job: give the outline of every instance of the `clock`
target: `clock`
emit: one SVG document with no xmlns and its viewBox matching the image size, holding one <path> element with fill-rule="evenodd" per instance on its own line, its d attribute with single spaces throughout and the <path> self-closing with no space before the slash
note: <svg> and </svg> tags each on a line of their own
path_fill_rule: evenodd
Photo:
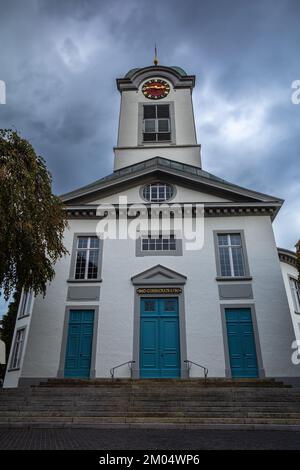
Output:
<svg viewBox="0 0 300 470">
<path fill-rule="evenodd" d="M 165 97 L 169 94 L 170 89 L 170 85 L 165 81 L 160 79 L 151 79 L 144 83 L 142 90 L 143 93 L 146 98 L 157 100 L 157 99 L 161 99 Z"/>
</svg>

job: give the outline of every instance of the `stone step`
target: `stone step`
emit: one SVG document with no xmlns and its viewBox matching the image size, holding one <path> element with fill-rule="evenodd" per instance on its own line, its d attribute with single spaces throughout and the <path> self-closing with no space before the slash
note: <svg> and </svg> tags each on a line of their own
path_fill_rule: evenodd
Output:
<svg viewBox="0 0 300 470">
<path fill-rule="evenodd" d="M 161 383 L 173 385 L 177 383 L 177 384 L 188 383 L 198 383 L 211 381 L 220 382 L 253 382 L 251 383 L 277 382 L 282 383 L 282 380 L 278 380 L 274 377 L 266 378 L 238 378 L 216 377 L 207 377 L 206 379 L 203 377 L 179 378 L 140 378 L 138 379 L 122 378 L 115 377 L 114 379 L 109 378 L 94 378 L 93 379 L 87 378 L 49 378 L 46 380 L 40 382 L 40 384 L 50 383 L 53 384 L 64 383 L 62 384 L 72 383 L 88 383 L 105 384 L 109 383 L 118 384 L 133 384 L 150 384 Z"/>
<path fill-rule="evenodd" d="M 294 395 L 300 397 L 300 389 L 291 389 L 268 387 L 270 388 L 228 388 L 219 388 L 217 389 L 213 387 L 190 389 L 153 389 L 137 389 L 125 390 L 121 388 L 117 390 L 111 389 L 105 389 L 101 390 L 96 388 L 69 388 L 53 389 L 49 388 L 23 391 L 20 389 L 18 394 L 7 389 L 0 392 L 0 399 L 7 397 L 15 398 L 20 397 L 24 398 L 33 396 L 36 397 L 46 397 L 51 393 L 51 397 L 76 396 L 124 396 L 157 396 L 185 396 L 187 393 L 189 396 L 198 395 L 204 396 L 207 394 L 217 396 L 233 394 L 254 395 L 264 395 L 268 396 L 273 395 L 289 396 Z"/>
<path fill-rule="evenodd" d="M 204 388 L 208 387 L 223 388 L 233 388 L 237 387 L 250 388 L 291 388 L 291 386 L 283 383 L 277 382 L 264 382 L 260 383 L 250 382 L 216 382 L 210 381 L 206 383 L 204 382 L 195 384 L 185 383 L 180 384 L 178 383 L 173 385 L 169 384 L 163 384 L 159 383 L 155 384 L 127 384 L 121 385 L 117 384 L 110 387 L 115 389 L 128 387 L 128 389 L 132 388 L 137 389 L 141 388 L 144 389 L 148 388 L 151 389 L 159 388 L 163 389 L 174 388 L 181 389 L 185 388 L 192 389 L 203 387 Z M 41 384 L 39 387 L 40 389 L 45 388 L 57 389 L 62 388 L 84 387 L 104 389 L 107 388 L 107 384 L 87 383 L 88 382 L 79 383 L 61 383 L 53 384 L 49 383 L 45 384 Z"/>
<path fill-rule="evenodd" d="M 247 415 L 251 413 L 270 414 L 295 414 L 299 415 L 300 411 L 299 409 L 295 410 L 291 409 L 283 411 L 279 409 L 259 409 L 251 408 L 243 409 L 237 408 L 229 409 L 206 409 L 180 410 L 176 409 L 170 410 L 165 410 L 157 408 L 152 408 L 148 410 L 138 410 L 134 409 L 116 410 L 90 409 L 82 410 L 72 409 L 66 410 L 52 409 L 50 408 L 46 410 L 37 408 L 32 410 L 17 409 L 13 410 L 3 410 L 0 412 L 0 416 L 7 416 L 24 415 L 28 416 L 41 414 L 42 415 L 48 415 L 63 416 L 75 414 L 90 416 L 90 415 L 97 416 L 108 416 L 118 414 L 126 414 L 135 415 L 146 414 L 144 415 L 166 413 L 168 414 L 179 413 L 186 416 L 193 415 L 197 416 L 204 413 L 212 416 L 217 414 L 219 415 L 228 414 L 232 415 L 237 413 L 243 415 Z"/>
<path fill-rule="evenodd" d="M 239 382 L 219 382 L 215 383 L 211 382 L 203 383 L 177 383 L 173 385 L 167 384 L 155 383 L 151 384 L 151 383 L 140 384 L 133 382 L 129 384 L 115 384 L 113 381 L 106 384 L 101 384 L 99 385 L 85 382 L 81 384 L 73 384 L 63 385 L 65 384 L 56 385 L 46 384 L 38 386 L 26 387 L 22 387 L 23 391 L 29 390 L 36 391 L 43 391 L 46 389 L 52 390 L 71 389 L 79 389 L 86 388 L 84 389 L 113 390 L 150 390 L 154 389 L 169 390 L 173 389 L 175 390 L 192 389 L 221 388 L 241 388 L 245 389 L 262 388 L 272 388 L 288 390 L 294 387 L 291 386 L 275 382 L 265 382 L 258 384 Z M 9 390 L 12 392 L 20 389 L 2 389 L 2 391 Z"/>
<path fill-rule="evenodd" d="M 88 401 L 52 402 L 53 401 L 42 402 L 33 400 L 28 402 L 6 402 L 0 403 L 0 410 L 11 409 L 27 409 L 36 408 L 45 409 L 49 408 L 53 409 L 86 408 L 96 409 L 99 408 L 103 409 L 106 408 L 110 409 L 114 408 L 121 409 L 126 407 L 130 407 L 133 409 L 148 409 L 153 407 L 167 409 L 173 408 L 176 409 L 186 409 L 208 407 L 217 407 L 224 408 L 228 407 L 253 408 L 258 408 L 269 407 L 278 408 L 282 407 L 285 409 L 287 408 L 300 409 L 300 401 L 271 401 L 265 402 L 242 400 L 233 401 L 235 400 L 221 401 L 214 400 L 184 401 L 171 401 L 167 402 L 155 400 L 151 401 L 131 400 L 133 401 L 114 401 L 100 400 L 96 402 Z"/>
<path fill-rule="evenodd" d="M 218 424 L 231 425 L 277 425 L 300 426 L 300 419 L 288 418 L 271 418 L 267 417 L 237 418 L 212 417 L 208 418 L 166 417 L 126 417 L 122 416 L 108 417 L 50 417 L 36 416 L 38 417 L 20 417 L 10 418 L 12 417 L 1 418 L 0 423 L 1 427 L 13 426 L 31 427 L 39 426 L 46 427 L 70 427 L 74 425 L 77 427 L 89 427 L 105 425 L 144 425 L 148 426 L 154 424 L 159 426 L 168 424 L 189 426 L 190 425 L 214 425 Z"/>
<path fill-rule="evenodd" d="M 122 380 L 114 381 L 102 379 L 89 381 L 60 380 L 56 379 L 40 386 L 15 389 L 5 389 L 0 391 L 0 425 L 19 426 L 70 426 L 135 425 L 174 426 L 228 424 L 263 424 L 300 425 L 300 389 L 289 388 L 273 380 L 253 380 L 211 379 L 207 382 L 199 380 Z"/>
<path fill-rule="evenodd" d="M 31 415 L 40 415 L 44 416 L 51 415 L 59 416 L 72 415 L 102 416 L 130 414 L 131 415 L 166 414 L 180 414 L 186 416 L 195 415 L 193 416 L 198 416 L 205 414 L 213 416 L 216 415 L 230 415 L 232 416 L 238 414 L 243 416 L 255 413 L 263 415 L 273 414 L 298 415 L 300 414 L 299 408 L 295 409 L 288 409 L 272 408 L 268 409 L 248 408 L 216 408 L 212 409 L 203 407 L 204 408 L 186 409 L 166 409 L 160 408 L 138 409 L 127 408 L 123 409 L 78 409 L 74 408 L 66 409 L 60 409 L 54 408 L 42 409 L 38 408 L 28 409 L 1 410 L 0 416 Z"/>
<path fill-rule="evenodd" d="M 4 410 L 8 408 L 30 408 L 37 407 L 42 409 L 53 408 L 85 408 L 87 407 L 92 409 L 103 408 L 107 408 L 109 409 L 118 407 L 119 408 L 130 407 L 136 409 L 144 409 L 156 407 L 165 408 L 172 408 L 176 409 L 180 408 L 184 409 L 210 407 L 221 408 L 232 407 L 236 408 L 239 407 L 244 409 L 247 408 L 279 408 L 283 406 L 286 408 L 300 409 L 300 401 L 290 401 L 285 403 L 276 401 L 260 402 L 238 401 L 229 400 L 224 402 L 212 401 L 199 401 L 171 402 L 149 401 L 145 402 L 135 401 L 119 402 L 103 401 L 99 400 L 98 402 L 86 401 L 60 402 L 54 402 L 50 401 L 46 402 L 33 401 L 25 403 L 0 403 L 0 410 Z"/>
<path fill-rule="evenodd" d="M 50 379 L 35 386 L 35 388 L 52 387 L 52 388 L 81 386 L 86 387 L 100 387 L 112 386 L 116 388 L 119 387 L 165 387 L 182 387 L 219 386 L 228 387 L 226 386 L 257 387 L 268 386 L 289 388 L 291 386 L 284 384 L 283 381 L 272 379 L 251 379 L 247 378 L 243 379 L 219 378 L 207 378 L 206 380 L 201 378 L 191 378 L 189 379 L 137 379 L 133 380 L 129 379 L 66 379 Z"/>
<path fill-rule="evenodd" d="M 147 411 L 149 412 L 141 411 L 112 411 L 100 412 L 94 411 L 92 412 L 75 410 L 69 411 L 42 411 L 24 411 L 5 412 L 0 412 L 0 421 L 4 418 L 9 417 L 13 418 L 18 417 L 42 417 L 46 418 L 51 417 L 89 417 L 117 417 L 115 416 L 136 418 L 143 417 L 154 417 L 161 418 L 159 417 L 200 418 L 213 418 L 217 417 L 228 418 L 264 418 L 300 419 L 300 412 L 296 413 L 292 412 L 265 412 L 251 411 L 247 412 L 231 411 L 203 411 L 199 412 L 187 411 Z"/>
<path fill-rule="evenodd" d="M 142 410 L 146 411 L 151 410 L 190 410 L 217 409 L 224 410 L 228 409 L 237 410 L 289 410 L 297 412 L 300 411 L 300 402 L 288 402 L 283 404 L 282 402 L 240 402 L 230 401 L 222 403 L 220 402 L 185 402 L 163 403 L 154 401 L 145 403 L 133 402 L 119 403 L 103 402 L 93 403 L 89 402 L 53 403 L 54 402 L 40 403 L 35 401 L 28 403 L 19 403 L 1 404 L 0 408 L 0 412 L 10 410 L 72 410 L 76 409 L 95 410 L 119 410 L 127 409 L 139 411 Z"/>
<path fill-rule="evenodd" d="M 265 403 L 274 402 L 283 403 L 290 402 L 295 403 L 300 402 L 300 395 L 256 394 L 223 394 L 217 395 L 208 393 L 206 394 L 184 395 L 176 396 L 163 394 L 146 396 L 132 394 L 128 396 L 95 395 L 91 396 L 81 395 L 71 395 L 63 397 L 54 397 L 48 396 L 42 397 L 38 396 L 20 397 L 11 399 L 10 397 L 0 397 L 0 404 L 19 403 L 30 403 L 34 402 L 44 404 L 51 402 L 59 404 L 78 403 L 82 404 L 86 403 L 90 403 L 94 404 L 101 403 L 115 404 L 120 403 L 136 403 L 145 404 L 155 402 L 160 402 L 163 404 L 173 403 L 172 404 L 196 403 L 209 402 L 214 403 L 219 402 L 223 404 L 229 402 L 240 402 Z"/>
<path fill-rule="evenodd" d="M 88 397 L 75 397 L 67 399 L 51 399 L 51 397 L 44 399 L 37 399 L 33 397 L 25 400 L 0 400 L 0 408 L 7 406 L 29 406 L 32 404 L 37 404 L 41 406 L 46 406 L 51 405 L 56 406 L 84 406 L 89 404 L 92 406 L 102 405 L 115 406 L 119 405 L 124 406 L 128 404 L 138 406 L 151 406 L 151 404 L 159 404 L 162 406 L 185 406 L 202 405 L 202 404 L 215 406 L 217 405 L 224 406 L 228 403 L 244 406 L 250 403 L 254 406 L 260 406 L 260 404 L 289 405 L 289 404 L 300 405 L 300 400 L 296 397 L 257 397 L 231 396 L 222 398 L 218 397 L 204 396 L 206 397 L 192 397 L 165 399 L 165 397 L 155 398 L 132 397 L 127 399 L 121 398 L 114 398 L 100 397 L 92 399 Z"/>
</svg>

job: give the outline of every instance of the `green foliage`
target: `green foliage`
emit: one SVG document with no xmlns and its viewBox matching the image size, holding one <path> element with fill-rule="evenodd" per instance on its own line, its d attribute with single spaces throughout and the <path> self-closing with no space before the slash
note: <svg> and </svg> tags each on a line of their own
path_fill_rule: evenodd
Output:
<svg viewBox="0 0 300 470">
<path fill-rule="evenodd" d="M 6 346 L 6 367 L 8 360 L 10 351 L 13 337 L 14 330 L 17 314 L 20 299 L 21 291 L 22 290 L 18 289 L 14 292 L 12 300 L 9 304 L 7 312 L 3 317 L 0 322 L 1 328 L 1 338 L 4 342 Z M 3 368 L 2 374 L 4 374 L 5 366 Z"/>
<path fill-rule="evenodd" d="M 0 293 L 4 293 L 4 297 L 8 299 L 10 295 L 17 286 L 22 286 L 27 290 L 31 289 L 36 293 L 45 294 L 47 282 L 52 280 L 54 276 L 53 264 L 67 252 L 63 244 L 63 234 L 67 224 L 62 203 L 58 197 L 52 194 L 51 176 L 47 169 L 43 158 L 37 155 L 30 143 L 11 130 L 0 129 L 0 274 Z"/>
</svg>

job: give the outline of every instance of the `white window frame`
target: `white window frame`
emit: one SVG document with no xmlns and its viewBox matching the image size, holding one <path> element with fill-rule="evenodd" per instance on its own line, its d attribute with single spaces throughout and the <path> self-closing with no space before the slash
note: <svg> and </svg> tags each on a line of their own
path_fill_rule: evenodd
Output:
<svg viewBox="0 0 300 470">
<path fill-rule="evenodd" d="M 15 340 L 14 341 L 13 350 L 10 367 L 11 370 L 16 370 L 20 369 L 23 351 L 24 344 L 25 340 L 25 335 L 26 327 L 24 327 L 16 330 Z"/>
<path fill-rule="evenodd" d="M 164 183 L 157 182 L 153 183 L 150 183 L 144 186 L 143 189 L 143 198 L 148 202 L 163 202 L 168 201 L 172 198 L 174 194 L 174 190 L 173 186 L 168 183 Z M 149 200 L 144 196 L 145 188 L 149 186 Z M 159 193 L 161 188 L 165 189 L 164 190 L 164 197 L 162 200 L 159 196 Z M 155 200 L 152 195 L 152 194 L 154 187 L 157 191 L 158 196 Z M 167 188 L 168 186 L 171 190 L 171 196 L 167 198 Z"/>
<path fill-rule="evenodd" d="M 81 235 L 77 237 L 75 256 L 74 271 L 74 279 L 77 280 L 90 280 L 92 281 L 98 279 L 99 275 L 99 268 L 100 246 L 100 241 L 98 237 L 94 235 L 94 236 L 89 235 L 85 236 L 86 235 Z M 87 256 L 86 257 L 86 261 L 84 277 L 82 278 L 76 277 L 76 271 L 78 252 L 80 251 L 86 251 Z M 89 260 L 91 251 L 98 251 L 97 273 L 97 277 L 88 277 L 88 272 Z M 87 247 L 85 248 L 80 248 L 78 247 L 80 239 L 82 239 L 83 238 L 87 238 L 88 240 Z M 91 248 L 91 239 L 94 238 L 98 238 L 99 242 L 99 244 L 98 248 Z"/>
<path fill-rule="evenodd" d="M 178 242 L 176 237 L 175 234 L 163 235 L 164 234 L 150 235 L 143 234 L 145 235 L 141 235 L 141 250 L 142 252 L 147 253 L 153 251 L 157 252 L 158 254 L 164 252 L 169 252 L 171 253 L 176 252 L 177 248 L 177 244 Z M 166 249 L 163 248 L 163 244 L 161 241 L 162 245 L 162 249 L 160 250 L 156 248 L 157 242 L 157 240 L 163 240 L 165 239 L 169 240 L 168 241 L 168 248 Z M 144 249 L 143 247 L 143 243 L 144 239 L 148 241 L 148 248 L 150 245 L 150 240 L 154 240 L 155 248 L 153 249 L 147 248 L 149 249 Z M 174 250 L 170 248 L 171 244 L 171 240 L 176 243 L 175 244 Z"/>
<path fill-rule="evenodd" d="M 300 314 L 300 285 L 297 279 L 291 276 L 289 276 L 290 287 L 293 301 L 294 309 L 295 313 Z"/>
<path fill-rule="evenodd" d="M 143 120 L 143 132 L 146 133 L 151 133 L 160 134 L 169 133 L 171 132 L 170 127 L 170 118 L 148 118 Z M 158 125 L 161 120 L 167 121 L 168 123 L 168 130 L 162 131 L 159 130 L 159 125 Z M 155 129 L 152 131 L 147 131 L 146 128 L 146 121 L 154 121 L 155 127 L 154 125 Z"/>
<path fill-rule="evenodd" d="M 25 291 L 23 288 L 20 304 L 18 319 L 20 319 L 30 315 L 31 313 L 32 306 L 33 302 L 33 291 L 31 290 Z"/>
<path fill-rule="evenodd" d="M 158 142 L 172 142 L 171 123 L 170 112 L 171 114 L 170 105 L 168 104 L 164 104 L 164 105 L 169 107 L 169 117 L 167 118 L 149 118 L 143 119 L 143 133 L 146 134 L 155 134 L 155 140 L 151 141 L 146 140 L 142 139 L 145 143 Z M 163 120 L 168 121 L 168 130 L 164 131 L 159 131 L 158 121 Z M 151 131 L 146 131 L 146 121 L 151 121 L 149 120 L 154 121 L 155 125 L 155 130 L 150 132 Z M 170 137 L 169 139 L 161 140 L 157 139 L 159 134 L 164 134 L 166 133 L 170 133 Z M 156 116 L 157 114 L 157 107 L 161 105 L 158 104 L 155 104 L 151 105 L 144 105 L 143 110 L 143 114 L 144 112 L 144 107 L 149 106 L 155 106 L 156 108 Z"/>
<path fill-rule="evenodd" d="M 219 254 L 220 272 L 222 277 L 244 277 L 246 274 L 246 267 L 244 254 L 243 241 L 241 233 L 235 232 L 231 233 L 230 232 L 226 233 L 217 233 L 217 239 Z M 241 248 L 241 252 L 243 269 L 243 274 L 241 275 L 236 275 L 234 271 L 234 267 L 232 251 L 232 247 L 239 247 Z M 227 275 L 222 274 L 222 265 L 221 261 L 220 248 L 228 248 L 230 266 L 230 270 L 231 272 L 229 276 Z M 241 241 L 240 245 L 232 245 L 231 242 L 231 236 L 238 235 L 239 235 Z M 227 237 L 227 240 L 228 244 L 226 245 L 220 245 L 219 242 L 219 236 Z"/>
</svg>

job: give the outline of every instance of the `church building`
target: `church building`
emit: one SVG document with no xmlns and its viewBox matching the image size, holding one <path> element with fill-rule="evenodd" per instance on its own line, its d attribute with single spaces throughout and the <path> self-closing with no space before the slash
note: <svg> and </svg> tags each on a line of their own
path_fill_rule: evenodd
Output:
<svg viewBox="0 0 300 470">
<path fill-rule="evenodd" d="M 283 203 L 282 199 L 233 184 L 202 169 L 200 145 L 197 141 L 192 98 L 196 76 L 188 75 L 181 67 L 157 65 L 151 66 L 133 69 L 117 81 L 121 102 L 117 143 L 114 149 L 114 167 L 111 174 L 62 196 L 69 222 L 64 241 L 69 254 L 57 262 L 55 279 L 48 286 L 46 296 L 33 296 L 31 292 L 22 293 L 4 385 L 10 387 L 30 385 L 52 378 L 182 378 L 208 377 L 229 378 L 277 378 L 295 382 L 300 376 L 300 367 L 292 359 L 292 345 L 300 331 L 291 315 L 293 297 L 286 295 L 290 284 L 282 275 L 281 264 L 293 265 L 293 253 L 277 252 L 272 223 Z M 295 280 L 293 299 L 300 299 L 298 285 Z"/>
</svg>

